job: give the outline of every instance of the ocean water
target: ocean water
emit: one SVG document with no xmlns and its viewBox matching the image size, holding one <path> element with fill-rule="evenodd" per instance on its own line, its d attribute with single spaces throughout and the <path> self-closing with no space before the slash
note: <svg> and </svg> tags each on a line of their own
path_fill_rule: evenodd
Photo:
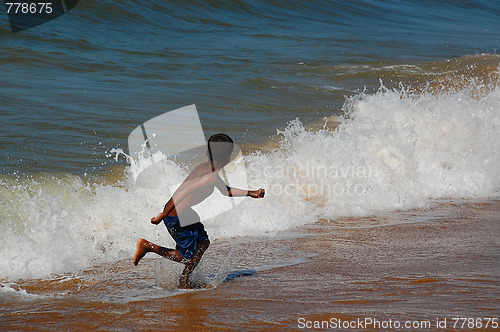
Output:
<svg viewBox="0 0 500 332">
<path fill-rule="evenodd" d="M 246 149 L 244 158 L 251 188 L 266 188 L 265 200 L 245 200 L 229 212 L 204 222 L 212 240 L 242 236 L 274 236 L 279 232 L 322 219 L 375 214 L 381 211 L 427 207 L 433 199 L 499 197 L 500 185 L 500 101 L 499 74 L 500 4 L 495 1 L 442 2 L 438 1 L 349 1 L 162 1 L 99 2 L 80 1 L 71 12 L 43 25 L 13 34 L 3 11 L 0 15 L 0 115 L 1 122 L 0 169 L 0 279 L 6 281 L 70 273 L 133 256 L 136 238 L 143 237 L 172 246 L 173 242 L 162 226 L 154 227 L 148 222 L 166 203 L 163 187 L 185 178 L 187 169 L 173 163 L 164 163 L 155 175 L 157 183 L 145 189 L 134 182 L 137 170 L 129 164 L 127 138 L 132 130 L 149 119 L 182 106 L 196 104 L 206 136 L 221 131 L 229 134 Z"/>
</svg>

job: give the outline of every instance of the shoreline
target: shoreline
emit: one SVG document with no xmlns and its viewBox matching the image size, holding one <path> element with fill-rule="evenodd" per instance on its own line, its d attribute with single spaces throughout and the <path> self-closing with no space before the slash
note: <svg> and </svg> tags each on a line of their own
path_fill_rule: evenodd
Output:
<svg viewBox="0 0 500 332">
<path fill-rule="evenodd" d="M 86 285 L 87 297 L 80 298 L 76 296 L 8 301 L 1 300 L 0 325 L 7 329 L 41 329 L 74 330 L 78 329 L 129 330 L 159 329 L 164 331 L 185 330 L 300 330 L 300 325 L 326 321 L 333 322 L 372 319 L 381 323 L 415 321 L 432 323 L 431 330 L 436 329 L 439 322 L 447 318 L 447 329 L 454 331 L 452 317 L 480 318 L 493 317 L 500 318 L 500 270 L 497 266 L 500 259 L 500 200 L 496 198 L 488 201 L 443 201 L 429 209 L 392 212 L 365 218 L 346 218 L 334 221 L 321 221 L 301 228 L 315 235 L 280 240 L 294 252 L 317 253 L 303 263 L 265 270 L 224 283 L 212 289 L 184 292 L 178 295 L 118 303 L 92 300 L 92 296 L 108 290 L 100 283 Z M 151 282 L 152 274 L 141 275 L 144 271 L 133 270 L 126 260 L 118 267 L 108 269 L 110 287 L 132 287 L 135 282 Z M 124 272 L 131 274 L 120 282 L 111 280 Z M 272 246 L 272 240 L 265 240 L 256 247 Z M 142 268 L 148 271 L 153 260 Z"/>
</svg>

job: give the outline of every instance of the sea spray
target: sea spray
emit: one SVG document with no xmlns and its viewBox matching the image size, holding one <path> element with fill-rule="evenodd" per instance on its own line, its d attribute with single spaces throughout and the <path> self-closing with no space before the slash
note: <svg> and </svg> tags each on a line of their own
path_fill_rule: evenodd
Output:
<svg viewBox="0 0 500 332">
<path fill-rule="evenodd" d="M 286 129 L 279 133 L 282 139 L 280 150 L 266 156 L 254 156 L 255 160 L 267 159 L 267 164 L 261 167 L 273 167 L 266 173 L 275 175 L 267 178 L 269 188 L 280 194 L 282 201 L 291 200 L 293 207 L 311 201 L 315 207 L 309 211 L 323 218 L 331 218 L 348 215 L 364 215 L 386 209 L 403 209 L 423 206 L 431 198 L 493 196 L 498 195 L 500 188 L 500 178 L 498 170 L 500 165 L 500 91 L 498 87 L 480 98 L 468 91 L 411 94 L 404 90 L 389 90 L 382 88 L 373 95 L 360 94 L 348 99 L 344 105 L 345 118 L 335 131 L 328 130 L 308 131 L 299 120 L 292 121 Z"/>
<path fill-rule="evenodd" d="M 2 219 L 0 235 L 1 247 L 0 265 L 2 266 L 0 278 L 24 278 L 43 277 L 55 273 L 72 272 L 97 264 L 131 257 L 135 248 L 135 240 L 139 235 L 157 240 L 160 228 L 149 227 L 149 220 L 165 198 L 159 197 L 155 200 L 134 188 L 127 177 L 117 183 L 96 180 L 92 183 L 86 183 L 87 178 L 69 174 L 46 174 L 14 177 L 3 177 L 1 185 Z"/>
</svg>

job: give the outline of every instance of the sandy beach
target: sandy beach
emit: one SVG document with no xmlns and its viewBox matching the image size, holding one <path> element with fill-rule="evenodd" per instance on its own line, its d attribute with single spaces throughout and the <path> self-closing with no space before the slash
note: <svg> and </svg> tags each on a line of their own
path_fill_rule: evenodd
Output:
<svg viewBox="0 0 500 332">
<path fill-rule="evenodd" d="M 300 330 L 351 327 L 368 330 L 443 330 L 446 323 L 446 330 L 484 330 L 486 322 L 493 331 L 500 316 L 500 269 L 498 265 L 500 258 L 500 200 L 482 201 L 439 201 L 432 208 L 387 213 L 365 218 L 349 218 L 332 221 L 323 220 L 300 230 L 305 236 L 284 238 L 273 242 L 261 241 L 247 246 L 249 255 L 271 254 L 276 248 L 287 247 L 291 256 L 295 253 L 313 253 L 305 262 L 261 271 L 225 282 L 212 289 L 181 292 L 171 296 L 128 301 L 113 301 L 110 293 L 119 288 L 123 292 L 140 284 L 155 285 L 153 271 L 157 258 L 145 258 L 142 267 L 134 269 L 128 259 L 93 273 L 95 282 L 81 280 L 67 283 L 27 281 L 12 285 L 12 289 L 22 289 L 33 296 L 66 291 L 67 295 L 40 297 L 15 296 L 1 302 L 0 326 L 5 330 L 102 330 L 125 331 L 148 330 L 174 331 L 239 330 Z M 215 244 L 213 250 L 221 249 L 225 244 Z"/>
</svg>

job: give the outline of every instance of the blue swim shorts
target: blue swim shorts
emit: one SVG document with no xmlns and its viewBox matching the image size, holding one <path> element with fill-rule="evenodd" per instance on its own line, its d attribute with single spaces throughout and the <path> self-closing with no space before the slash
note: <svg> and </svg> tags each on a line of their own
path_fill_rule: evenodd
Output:
<svg viewBox="0 0 500 332">
<path fill-rule="evenodd" d="M 208 240 L 208 235 L 204 229 L 204 225 L 200 222 L 183 227 L 180 226 L 179 219 L 177 216 L 166 216 L 163 220 L 170 234 L 176 243 L 176 248 L 182 256 L 184 258 L 189 260 L 193 258 L 197 247 L 198 243 L 205 240 Z"/>
</svg>

